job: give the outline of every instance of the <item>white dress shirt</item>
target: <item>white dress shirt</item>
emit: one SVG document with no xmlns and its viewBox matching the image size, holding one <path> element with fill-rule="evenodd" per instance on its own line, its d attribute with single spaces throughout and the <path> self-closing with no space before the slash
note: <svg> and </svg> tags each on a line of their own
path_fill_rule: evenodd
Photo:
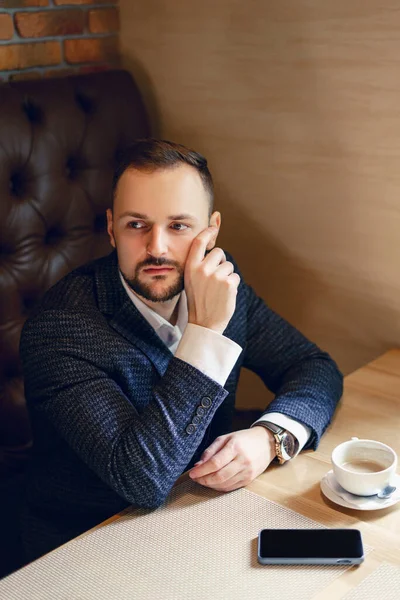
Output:
<svg viewBox="0 0 400 600">
<path fill-rule="evenodd" d="M 129 297 L 135 306 L 152 327 L 171 352 L 176 357 L 188 363 L 223 387 L 242 351 L 242 347 L 232 340 L 210 329 L 190 323 L 188 323 L 188 313 L 186 292 L 182 291 L 179 301 L 177 323 L 173 325 L 145 304 L 129 287 L 120 273 L 121 281 Z M 299 443 L 299 452 L 310 437 L 311 432 L 310 428 L 281 413 L 269 413 L 255 422 L 264 421 L 271 422 L 287 430 L 295 436 Z"/>
</svg>

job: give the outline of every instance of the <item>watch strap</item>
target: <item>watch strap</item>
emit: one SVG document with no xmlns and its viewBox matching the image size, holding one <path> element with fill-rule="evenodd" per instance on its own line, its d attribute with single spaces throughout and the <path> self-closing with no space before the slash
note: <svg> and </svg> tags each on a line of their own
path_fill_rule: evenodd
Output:
<svg viewBox="0 0 400 600">
<path fill-rule="evenodd" d="M 257 424 L 263 426 L 272 432 L 274 436 L 275 441 L 275 445 L 276 457 L 279 463 L 282 464 L 288 461 L 296 455 L 298 451 L 298 446 L 299 446 L 297 438 L 290 432 L 283 428 L 275 424 L 268 421 L 258 421 Z M 289 436 L 292 438 L 292 442 L 294 449 L 293 455 L 289 455 L 286 451 L 283 442 L 285 436 Z"/>
</svg>

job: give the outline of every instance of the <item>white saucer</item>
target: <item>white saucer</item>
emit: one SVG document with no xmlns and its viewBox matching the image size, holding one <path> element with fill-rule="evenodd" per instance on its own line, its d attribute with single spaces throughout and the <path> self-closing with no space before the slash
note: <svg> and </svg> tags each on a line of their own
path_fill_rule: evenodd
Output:
<svg viewBox="0 0 400 600">
<path fill-rule="evenodd" d="M 364 497 L 354 496 L 354 503 L 348 501 L 342 497 L 332 489 L 328 482 L 328 478 L 334 477 L 332 469 L 322 478 L 320 486 L 323 493 L 330 501 L 343 507 L 355 510 L 381 510 L 395 504 L 400 501 L 400 496 L 395 492 L 391 498 L 379 500 L 376 496 L 370 497 Z M 395 475 L 394 483 L 399 491 L 400 488 L 400 475 Z M 360 504 L 356 505 L 359 500 Z"/>
</svg>

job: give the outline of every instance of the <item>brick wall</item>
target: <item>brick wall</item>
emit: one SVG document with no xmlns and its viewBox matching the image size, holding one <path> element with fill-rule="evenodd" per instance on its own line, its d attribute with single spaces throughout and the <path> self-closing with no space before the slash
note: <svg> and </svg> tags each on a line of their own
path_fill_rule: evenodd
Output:
<svg viewBox="0 0 400 600">
<path fill-rule="evenodd" d="M 118 66 L 118 41 L 119 19 L 117 0 L 0 0 L 0 80 L 31 79 L 41 77 L 63 76 L 75 73 L 84 73 Z"/>
</svg>

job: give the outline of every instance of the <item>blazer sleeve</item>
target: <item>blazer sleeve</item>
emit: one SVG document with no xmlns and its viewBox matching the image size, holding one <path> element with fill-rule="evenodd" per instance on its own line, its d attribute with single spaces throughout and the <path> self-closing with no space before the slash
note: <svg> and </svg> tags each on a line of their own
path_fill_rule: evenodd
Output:
<svg viewBox="0 0 400 600">
<path fill-rule="evenodd" d="M 146 508 L 155 508 L 163 503 L 175 481 L 182 473 L 199 445 L 216 410 L 228 394 L 224 388 L 187 363 L 177 358 L 172 358 L 164 375 L 151 391 L 151 399 L 145 409 L 139 412 L 100 362 L 94 349 L 99 345 L 99 327 L 84 315 L 49 309 L 26 324 L 21 337 L 21 349 L 27 401 L 30 409 L 43 413 L 75 452 L 104 481 L 129 503 Z M 202 400 L 206 411 L 200 423 L 188 432 L 188 426 Z M 143 362 L 131 365 L 133 375 L 139 380 Z"/>
<path fill-rule="evenodd" d="M 343 390 L 343 377 L 333 359 L 305 337 L 294 327 L 268 307 L 249 285 L 244 284 L 245 292 L 247 296 L 247 340 L 243 358 L 243 366 L 259 375 L 263 382 L 276 396 L 263 414 L 278 412 L 286 415 L 310 427 L 312 434 L 306 446 L 316 448 L 323 433 L 330 422 Z"/>
</svg>

